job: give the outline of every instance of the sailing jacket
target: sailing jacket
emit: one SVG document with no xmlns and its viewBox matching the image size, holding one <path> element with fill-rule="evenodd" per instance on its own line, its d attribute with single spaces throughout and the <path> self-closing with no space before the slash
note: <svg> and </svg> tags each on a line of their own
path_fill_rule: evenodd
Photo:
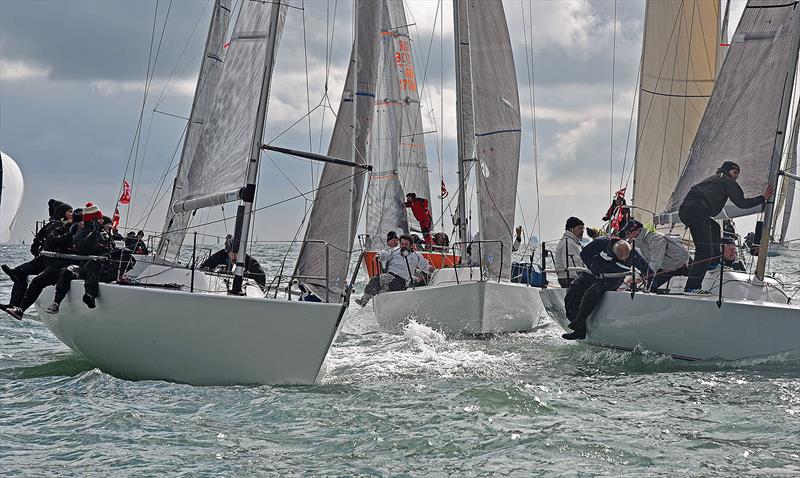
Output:
<svg viewBox="0 0 800 478">
<path fill-rule="evenodd" d="M 601 274 L 625 272 L 629 271 L 631 264 L 646 276 L 650 277 L 654 274 L 644 259 L 637 251 L 632 250 L 628 260 L 623 262 L 613 253 L 613 245 L 621 239 L 601 237 L 595 239 L 584 248 L 580 254 L 582 260 L 594 275 L 599 277 Z"/>
<path fill-rule="evenodd" d="M 640 253 L 647 261 L 651 270 L 656 271 L 660 270 L 671 271 L 675 270 L 687 265 L 689 258 L 688 251 L 676 240 L 655 231 L 650 231 L 643 227 L 638 237 L 635 240 L 636 251 Z"/>
<path fill-rule="evenodd" d="M 421 228 L 424 229 L 430 230 L 432 223 L 432 216 L 429 207 L 429 201 L 426 199 L 417 197 L 412 201 L 404 203 L 406 207 L 410 207 L 415 218 L 419 223 Z"/>
<path fill-rule="evenodd" d="M 429 272 L 431 268 L 429 263 L 422 254 L 417 252 L 404 250 L 398 246 L 390 249 L 385 249 L 378 253 L 378 257 L 384 266 L 386 272 L 393 275 L 404 279 L 407 285 L 411 283 L 411 274 L 418 269 L 424 272 Z"/>
<path fill-rule="evenodd" d="M 583 247 L 580 240 L 571 231 L 566 230 L 559 241 L 553 256 L 556 269 L 560 270 L 569 267 L 586 267 L 581 258 L 581 254 Z M 573 278 L 577 277 L 578 272 L 558 272 L 557 274 L 559 279 Z"/>
<path fill-rule="evenodd" d="M 742 209 L 749 209 L 760 205 L 765 202 L 763 196 L 758 196 L 751 198 L 745 198 L 742 190 L 738 183 L 725 173 L 720 173 L 708 177 L 699 183 L 691 187 L 684 200 L 684 203 L 691 200 L 699 203 L 710 217 L 714 217 L 720 213 L 724 207 L 728 199 L 732 201 L 734 205 Z"/>
</svg>

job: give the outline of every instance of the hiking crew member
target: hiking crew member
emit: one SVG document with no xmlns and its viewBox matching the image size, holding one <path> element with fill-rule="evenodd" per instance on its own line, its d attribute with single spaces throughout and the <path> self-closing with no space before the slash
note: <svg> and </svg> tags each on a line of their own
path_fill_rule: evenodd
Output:
<svg viewBox="0 0 800 478">
<path fill-rule="evenodd" d="M 583 248 L 581 242 L 585 229 L 583 221 L 576 217 L 571 217 L 567 219 L 564 233 L 559 241 L 553 256 L 555 264 L 556 270 L 563 270 L 569 267 L 585 267 L 580 255 Z M 578 272 L 565 272 L 557 272 L 559 285 L 564 288 L 568 288 L 578 274 Z"/>
<path fill-rule="evenodd" d="M 430 233 L 432 226 L 432 215 L 429 207 L 429 203 L 428 199 L 422 198 L 418 198 L 415 193 L 411 192 L 406 195 L 405 207 L 411 208 L 414 217 L 419 222 L 424 241 L 427 246 L 431 246 L 432 242 Z"/>
<path fill-rule="evenodd" d="M 400 238 L 399 246 L 385 249 L 378 253 L 378 258 L 384 266 L 386 272 L 372 278 L 367 284 L 363 296 L 354 302 L 363 307 L 376 295 L 382 292 L 404 290 L 411 284 L 417 271 L 429 272 L 433 269 L 421 253 L 414 251 L 411 237 L 403 234 Z M 387 242 L 391 238 L 387 237 Z"/>
<path fill-rule="evenodd" d="M 725 161 L 712 176 L 691 187 L 679 209 L 679 218 L 690 230 L 695 246 L 695 255 L 684 292 L 695 294 L 710 294 L 701 288 L 703 279 L 710 262 L 720 254 L 720 226 L 713 218 L 722 211 L 728 198 L 740 209 L 748 209 L 761 205 L 774 194 L 773 188 L 770 183 L 761 195 L 746 199 L 742 190 L 736 181 L 740 172 L 740 167 L 732 161 Z"/>
<path fill-rule="evenodd" d="M 615 238 L 600 237 L 588 244 L 579 255 L 591 273 L 584 272 L 579 274 L 568 289 L 565 298 L 565 307 L 566 315 L 570 322 L 569 327 L 574 331 L 561 337 L 568 340 L 585 339 L 586 335 L 586 320 L 599 303 L 604 293 L 618 289 L 623 284 L 624 278 L 602 278 L 602 274 L 628 272 L 632 264 L 648 279 L 652 277 L 652 272 L 643 257 L 633 250 L 627 241 Z"/>
<path fill-rule="evenodd" d="M 641 222 L 631 219 L 622 229 L 628 238 L 635 240 L 636 250 L 645 258 L 651 270 L 657 271 L 650 285 L 650 290 L 654 291 L 669 281 L 672 277 L 689 275 L 689 253 L 678 240 L 671 238 L 656 231 L 651 231 L 643 227 Z"/>
</svg>

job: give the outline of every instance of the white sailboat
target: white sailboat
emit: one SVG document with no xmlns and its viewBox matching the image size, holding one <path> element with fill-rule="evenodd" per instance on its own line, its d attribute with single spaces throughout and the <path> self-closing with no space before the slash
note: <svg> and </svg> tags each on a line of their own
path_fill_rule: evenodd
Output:
<svg viewBox="0 0 800 478">
<path fill-rule="evenodd" d="M 322 302 L 308 302 L 266 297 L 256 285 L 243 277 L 260 155 L 265 146 L 261 143 L 276 53 L 287 10 L 287 2 L 243 2 L 223 59 L 225 32 L 231 12 L 231 0 L 216 0 L 184 148 L 170 203 L 158 256 L 141 260 L 131 274 L 132 285 L 101 284 L 96 308 L 88 309 L 82 302 L 83 284 L 76 280 L 56 315 L 44 312 L 53 299 L 54 288 L 45 289 L 36 304 L 44 324 L 64 343 L 109 372 L 132 379 L 159 379 L 199 385 L 315 383 L 330 347 L 340 328 L 350 296 L 346 276 L 350 248 L 346 249 L 344 272 L 326 273 L 327 251 L 334 247 L 323 242 L 313 261 L 322 264 L 323 273 L 315 277 L 320 284 L 329 284 L 336 293 L 321 294 Z M 200 271 L 177 264 L 177 254 L 183 242 L 194 210 L 235 201 L 239 202 L 234 240 L 237 263 L 232 276 Z M 325 219 L 335 222 L 352 215 L 350 208 L 339 208 L 342 212 Z"/>
<path fill-rule="evenodd" d="M 0 151 L 0 243 L 5 243 L 9 241 L 12 229 L 15 223 L 18 211 L 22 201 L 24 189 L 24 183 L 22 174 L 20 169 L 14 160 L 6 154 Z"/>
<path fill-rule="evenodd" d="M 538 289 L 509 282 L 520 148 L 520 113 L 518 92 L 510 40 L 501 0 L 454 0 L 454 7 L 459 164 L 459 183 L 458 226 L 462 249 L 470 245 L 474 264 L 436 270 L 427 286 L 379 294 L 373 300 L 375 316 L 382 327 L 394 331 L 410 318 L 448 334 L 487 334 L 530 330 L 538 325 L 543 309 Z M 469 241 L 466 217 L 466 190 L 470 173 L 475 179 L 480 220 L 478 241 Z"/>
<path fill-rule="evenodd" d="M 750 0 L 737 28 L 685 165 L 660 216 L 654 218 L 657 223 L 668 225 L 676 221 L 678 208 L 690 186 L 713 173 L 722 160 L 735 159 L 746 173 L 738 180 L 747 196 L 761 193 L 765 182 L 776 183 L 788 125 L 788 116 L 800 48 L 800 13 L 795 4 L 774 0 Z M 777 282 L 765 277 L 766 254 L 760 254 L 755 275 L 725 271 L 708 272 L 702 286 L 715 292 L 710 296 L 686 296 L 682 294 L 683 281 L 673 279 L 669 294 L 620 291 L 607 292 L 587 323 L 586 343 L 628 350 L 641 348 L 686 359 L 737 359 L 800 350 L 800 305 L 792 304 Z M 562 289 L 547 289 L 540 294 L 548 312 L 567 331 Z M 725 213 L 727 217 L 737 217 L 762 211 L 741 211 L 728 204 Z M 764 224 L 771 224 L 774 202 L 770 199 L 764 207 Z M 761 244 L 768 244 L 769 228 L 765 226 Z"/>
<path fill-rule="evenodd" d="M 387 232 L 394 231 L 399 235 L 421 230 L 420 226 L 409 208 L 404 207 L 405 193 L 412 192 L 421 198 L 431 200 L 431 193 L 419 94 L 412 54 L 412 43 L 402 0 L 383 0 L 384 6 L 378 63 L 377 92 L 371 128 L 370 145 L 367 151 L 367 161 L 373 168 L 366 194 L 366 210 L 365 233 L 362 237 L 365 251 L 364 267 L 370 277 L 380 274 L 380 265 L 376 258 L 379 251 L 386 247 L 385 240 Z M 420 252 L 435 268 L 451 266 L 460 259 L 441 250 Z"/>
</svg>

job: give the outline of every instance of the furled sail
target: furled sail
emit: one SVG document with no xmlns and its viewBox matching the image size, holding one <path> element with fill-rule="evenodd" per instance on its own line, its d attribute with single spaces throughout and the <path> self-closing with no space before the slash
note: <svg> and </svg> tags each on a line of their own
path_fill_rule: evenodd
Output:
<svg viewBox="0 0 800 478">
<path fill-rule="evenodd" d="M 249 160 L 258 118 L 258 110 L 264 84 L 272 79 L 273 55 L 268 54 L 268 46 L 274 42 L 276 48 L 284 24 L 287 6 L 270 2 L 248 1 L 243 2 L 230 40 L 222 71 L 199 144 L 187 172 L 188 188 L 180 191 L 171 207 L 174 212 L 190 212 L 194 210 L 240 199 L 240 191 L 245 185 Z M 271 38 L 271 8 L 280 8 L 274 38 Z"/>
<path fill-rule="evenodd" d="M 212 100 L 222 71 L 225 34 L 231 14 L 231 0 L 216 0 L 197 83 L 181 156 L 173 186 L 170 206 L 189 189 L 188 174 L 202 135 L 204 126 L 209 116 Z M 176 257 L 182 245 L 192 214 L 188 212 L 177 214 L 169 207 L 167 212 L 160 242 L 157 249 L 157 255 L 165 255 L 170 258 Z"/>
<path fill-rule="evenodd" d="M 649 0 L 646 5 L 643 46 L 640 77 L 633 201 L 635 206 L 656 215 L 664 209 L 689 155 L 689 151 L 712 92 L 716 78 L 720 22 L 719 2 L 706 0 Z M 646 212 L 641 212 L 642 217 L 648 216 Z"/>
<path fill-rule="evenodd" d="M 512 245 L 520 151 L 521 126 L 518 88 L 510 38 L 501 0 L 469 0 L 468 5 L 469 41 L 472 75 L 474 139 L 477 167 L 473 168 L 476 176 L 480 217 L 480 236 L 482 240 L 502 242 L 502 258 L 500 244 L 486 243 L 481 246 L 484 267 L 492 274 L 501 273 L 502 277 L 510 277 Z"/>
<path fill-rule="evenodd" d="M 356 234 L 363 192 L 364 174 L 352 168 L 328 163 L 324 166 L 295 270 L 294 276 L 322 298 L 328 297 L 330 302 L 338 302 L 342 300 L 341 294 L 347 282 L 347 274 L 353 242 Z M 328 156 L 363 164 L 368 146 L 373 113 L 375 109 L 377 65 L 381 19 L 383 9 L 381 3 L 367 0 L 357 0 L 355 4 L 358 30 L 340 106 L 328 151 Z M 326 247 L 321 241 L 328 242 L 327 252 Z M 326 285 L 326 270 L 329 280 Z"/>
<path fill-rule="evenodd" d="M 4 243 L 9 241 L 12 229 L 15 223 L 18 211 L 23 197 L 24 189 L 24 183 L 22 174 L 20 169 L 16 163 L 11 157 L 0 151 L 0 243 Z"/>
</svg>

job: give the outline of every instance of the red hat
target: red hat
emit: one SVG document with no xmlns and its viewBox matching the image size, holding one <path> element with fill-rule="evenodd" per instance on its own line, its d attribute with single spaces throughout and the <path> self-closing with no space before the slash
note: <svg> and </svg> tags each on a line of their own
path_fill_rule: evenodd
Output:
<svg viewBox="0 0 800 478">
<path fill-rule="evenodd" d="M 95 205 L 90 202 L 86 202 L 86 206 L 83 210 L 83 221 L 88 222 L 99 219 L 102 219 L 103 215 L 100 209 Z"/>
</svg>

